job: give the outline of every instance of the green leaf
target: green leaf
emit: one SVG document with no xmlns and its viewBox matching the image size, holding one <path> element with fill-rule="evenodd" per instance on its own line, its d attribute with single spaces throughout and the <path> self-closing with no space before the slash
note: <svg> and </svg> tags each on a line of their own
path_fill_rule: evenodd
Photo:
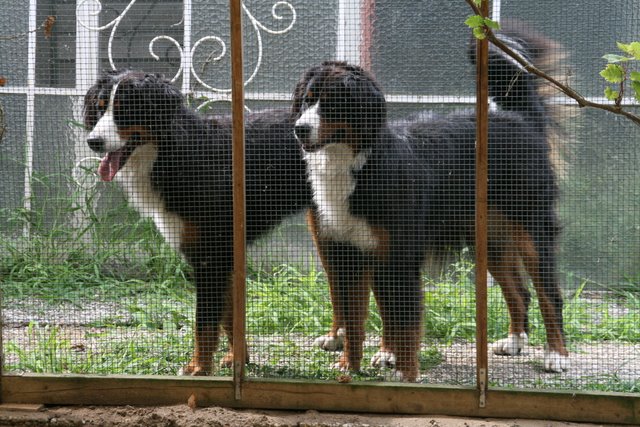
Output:
<svg viewBox="0 0 640 427">
<path fill-rule="evenodd" d="M 606 68 L 600 72 L 600 75 L 606 80 L 611 83 L 620 83 L 623 81 L 625 73 L 623 68 L 619 65 L 613 64 L 608 64 Z"/>
<path fill-rule="evenodd" d="M 619 94 L 619 91 L 616 91 L 610 88 L 611 87 L 606 87 L 604 91 L 605 96 L 608 100 L 613 101 L 614 101 L 618 98 Z"/>
<path fill-rule="evenodd" d="M 625 44 L 618 42 L 617 41 L 617 45 L 619 49 L 628 54 L 633 56 L 634 59 L 640 60 L 640 42 L 633 42 L 629 44 Z"/>
<path fill-rule="evenodd" d="M 484 20 L 482 16 L 478 15 L 475 15 L 471 16 L 465 20 L 465 24 L 471 28 L 475 29 L 484 25 Z"/>
<path fill-rule="evenodd" d="M 603 59 L 607 60 L 607 62 L 612 63 L 616 63 L 629 61 L 631 58 L 628 57 L 615 54 L 607 54 L 603 56 Z"/>
<path fill-rule="evenodd" d="M 635 93 L 635 99 L 638 101 L 640 101 L 640 81 L 633 81 L 632 80 L 631 85 Z"/>
<path fill-rule="evenodd" d="M 635 82 L 640 82 L 640 72 L 636 71 L 632 71 L 630 74 L 630 80 L 634 81 Z"/>
<path fill-rule="evenodd" d="M 484 40 L 486 37 L 486 35 L 483 27 L 475 27 L 477 28 L 473 28 L 473 34 L 476 39 L 480 40 Z"/>
<path fill-rule="evenodd" d="M 499 30 L 500 28 L 500 24 L 497 22 L 488 18 L 485 18 L 484 20 L 484 24 L 489 28 L 493 30 Z"/>
<path fill-rule="evenodd" d="M 474 2 L 477 6 L 481 6 L 483 0 L 474 0 Z"/>
</svg>

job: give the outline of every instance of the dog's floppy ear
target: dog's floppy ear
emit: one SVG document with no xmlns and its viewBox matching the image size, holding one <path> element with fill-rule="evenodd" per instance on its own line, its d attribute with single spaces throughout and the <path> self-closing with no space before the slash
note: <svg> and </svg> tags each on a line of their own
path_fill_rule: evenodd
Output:
<svg viewBox="0 0 640 427">
<path fill-rule="evenodd" d="M 83 112 L 83 119 L 85 128 L 88 130 L 92 129 L 96 124 L 100 117 L 100 98 L 103 91 L 109 90 L 113 82 L 114 76 L 125 72 L 125 70 L 104 70 L 98 79 L 88 90 L 84 97 Z"/>
<path fill-rule="evenodd" d="M 100 89 L 97 84 L 89 88 L 84 98 L 83 111 L 83 119 L 84 125 L 87 130 L 93 129 L 96 124 L 98 120 L 98 98 Z"/>
<path fill-rule="evenodd" d="M 317 78 L 324 68 L 324 63 L 323 65 L 315 66 L 311 68 L 306 70 L 298 83 L 297 83 L 293 93 L 293 102 L 291 112 L 292 119 L 295 120 L 300 114 L 302 107 L 303 103 L 305 99 L 309 84 L 315 79 Z"/>
<path fill-rule="evenodd" d="M 346 89 L 347 96 L 345 97 L 346 105 L 345 104 L 346 111 L 358 111 L 361 117 L 353 118 L 360 121 L 365 120 L 369 125 L 383 126 L 387 118 L 387 112 L 386 101 L 383 93 L 374 79 L 371 75 L 359 66 L 349 65 L 345 69 L 349 72 L 343 76 L 342 83 Z"/>
<path fill-rule="evenodd" d="M 184 98 L 180 91 L 168 80 L 164 78 L 161 74 L 153 73 L 147 73 L 140 79 L 134 82 L 134 86 L 144 98 L 149 108 L 163 115 L 172 114 L 183 104 Z"/>
</svg>

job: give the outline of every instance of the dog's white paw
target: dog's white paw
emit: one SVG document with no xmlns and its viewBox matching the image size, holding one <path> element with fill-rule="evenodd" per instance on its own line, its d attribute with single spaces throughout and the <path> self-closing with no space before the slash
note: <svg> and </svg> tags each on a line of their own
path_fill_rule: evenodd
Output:
<svg viewBox="0 0 640 427">
<path fill-rule="evenodd" d="M 337 362 L 331 365 L 330 368 L 339 371 L 343 373 L 347 373 L 351 371 L 350 365 L 344 356 L 344 352 L 341 352 Z"/>
<path fill-rule="evenodd" d="M 336 362 L 330 366 L 331 369 L 339 371 L 343 373 L 348 373 L 350 370 L 348 366 L 345 366 L 338 362 Z"/>
<path fill-rule="evenodd" d="M 550 372 L 554 372 L 558 373 L 570 369 L 570 361 L 568 356 L 564 356 L 554 351 L 550 351 L 549 349 L 545 349 L 544 360 L 544 367 L 545 371 Z"/>
<path fill-rule="evenodd" d="M 389 351 L 385 350 L 380 350 L 372 356 L 371 361 L 371 366 L 382 368 L 395 367 L 396 363 L 396 358 L 395 354 Z"/>
<path fill-rule="evenodd" d="M 345 332 L 343 328 L 339 328 L 335 336 L 328 335 L 324 335 L 319 337 L 315 339 L 313 344 L 318 347 L 326 351 L 338 351 L 342 349 L 344 344 L 344 338 Z"/>
<path fill-rule="evenodd" d="M 527 334 L 523 332 L 519 334 L 509 334 L 509 336 L 496 342 L 491 345 L 491 349 L 494 354 L 499 355 L 506 355 L 511 356 L 520 354 L 524 348 L 527 344 L 528 340 Z"/>
</svg>

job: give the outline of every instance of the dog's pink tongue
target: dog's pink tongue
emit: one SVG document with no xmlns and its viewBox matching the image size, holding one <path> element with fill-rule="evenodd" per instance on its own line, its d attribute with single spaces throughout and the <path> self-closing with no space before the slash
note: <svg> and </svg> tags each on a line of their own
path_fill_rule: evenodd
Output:
<svg viewBox="0 0 640 427">
<path fill-rule="evenodd" d="M 98 173 L 102 180 L 107 182 L 112 181 L 119 169 L 120 164 L 120 160 L 122 153 L 121 151 L 115 151 L 117 152 L 108 153 L 101 161 L 98 169 Z"/>
</svg>

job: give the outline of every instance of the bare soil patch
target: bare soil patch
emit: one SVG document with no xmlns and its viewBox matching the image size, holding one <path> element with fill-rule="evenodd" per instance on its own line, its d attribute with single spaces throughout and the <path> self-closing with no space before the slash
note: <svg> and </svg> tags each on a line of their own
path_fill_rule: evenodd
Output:
<svg viewBox="0 0 640 427">
<path fill-rule="evenodd" d="M 574 423 L 554 421 L 513 419 L 479 419 L 438 416 L 406 416 L 328 413 L 315 411 L 297 412 L 242 410 L 235 410 L 216 407 L 201 408 L 193 410 L 186 405 L 147 408 L 133 407 L 57 407 L 45 408 L 39 411 L 0 410 L 0 426 L 123 426 L 198 427 L 202 426 L 259 427 L 370 427 L 376 426 L 405 427 L 564 427 L 570 426 L 593 427 L 597 424 Z"/>
</svg>

